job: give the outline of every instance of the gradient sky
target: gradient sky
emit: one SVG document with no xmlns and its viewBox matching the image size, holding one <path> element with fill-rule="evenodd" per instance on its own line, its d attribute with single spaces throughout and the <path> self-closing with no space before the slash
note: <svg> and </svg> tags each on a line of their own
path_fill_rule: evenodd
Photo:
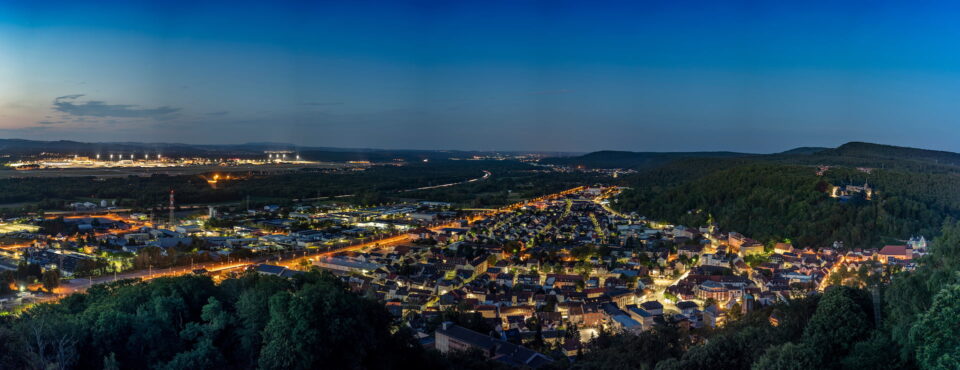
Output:
<svg viewBox="0 0 960 370">
<path fill-rule="evenodd" d="M 448 149 L 581 151 L 608 149 L 643 151 L 720 150 L 772 152 L 799 146 L 835 146 L 851 140 L 960 151 L 960 10 L 955 2 L 735 1 L 420 1 L 416 2 L 330 1 L 29 1 L 0 0 L 0 137 L 52 140 L 230 143 L 272 141 L 317 146 Z"/>
</svg>

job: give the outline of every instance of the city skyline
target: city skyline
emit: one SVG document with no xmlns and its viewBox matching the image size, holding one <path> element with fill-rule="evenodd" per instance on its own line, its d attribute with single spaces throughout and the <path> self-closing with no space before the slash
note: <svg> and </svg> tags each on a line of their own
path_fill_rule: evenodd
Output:
<svg viewBox="0 0 960 370">
<path fill-rule="evenodd" d="M 351 2 L 346 4 L 288 3 L 282 5 L 249 3 L 119 2 L 96 5 L 54 1 L 41 3 L 10 1 L 0 4 L 0 102 L 0 137 L 45 140 L 175 142 L 194 144 L 232 144 L 269 141 L 321 147 L 589 152 L 594 150 L 776 152 L 802 146 L 834 147 L 852 140 L 956 151 L 960 132 L 953 128 L 960 109 L 952 102 L 960 97 L 957 53 L 950 49 L 960 38 L 955 5 L 878 5 L 707 3 L 679 6 L 666 3 L 588 5 L 564 2 L 407 3 Z"/>
</svg>

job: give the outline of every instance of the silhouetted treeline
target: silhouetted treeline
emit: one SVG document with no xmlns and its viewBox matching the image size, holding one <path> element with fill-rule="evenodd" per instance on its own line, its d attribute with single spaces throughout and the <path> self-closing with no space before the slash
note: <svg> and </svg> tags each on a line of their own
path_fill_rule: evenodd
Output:
<svg viewBox="0 0 960 370">
<path fill-rule="evenodd" d="M 33 308 L 18 317 L 7 317 L 0 324 L 0 368 L 123 369 L 317 369 L 498 368 L 476 352 L 447 356 L 424 350 L 406 328 L 397 325 L 380 303 L 350 292 L 339 279 L 327 274 L 312 272 L 288 279 L 251 273 L 216 284 L 207 276 L 163 277 L 147 283 L 130 280 L 92 287 L 86 294 L 74 294 L 55 304 L 44 304 Z"/>
</svg>

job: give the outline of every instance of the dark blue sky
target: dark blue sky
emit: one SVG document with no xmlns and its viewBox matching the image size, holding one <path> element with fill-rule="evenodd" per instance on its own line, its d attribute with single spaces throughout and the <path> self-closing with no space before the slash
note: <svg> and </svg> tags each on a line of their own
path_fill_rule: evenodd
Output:
<svg viewBox="0 0 960 370">
<path fill-rule="evenodd" d="M 158 141 L 195 143 L 288 142 L 304 145 L 352 147 L 582 151 L 613 149 L 644 151 L 721 150 L 772 152 L 799 146 L 834 146 L 854 140 L 960 151 L 960 8 L 947 2 L 673 1 L 425 1 L 413 2 L 335 1 L 153 1 L 0 1 L 0 137 L 102 141 Z"/>
</svg>

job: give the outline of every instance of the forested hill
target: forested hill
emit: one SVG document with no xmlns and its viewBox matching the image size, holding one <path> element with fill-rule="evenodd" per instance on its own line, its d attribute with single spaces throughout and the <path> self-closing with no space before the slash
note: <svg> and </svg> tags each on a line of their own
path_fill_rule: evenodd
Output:
<svg viewBox="0 0 960 370">
<path fill-rule="evenodd" d="M 618 151 L 599 151 L 576 157 L 556 158 L 545 159 L 543 163 L 570 166 L 583 166 L 589 168 L 631 168 L 636 169 L 651 168 L 684 158 L 729 158 L 751 156 L 751 154 L 731 152 L 640 152 Z"/>
<path fill-rule="evenodd" d="M 811 155 L 816 154 L 830 149 L 832 148 L 818 147 L 799 147 L 796 148 L 779 153 L 779 154 L 784 155 Z"/>
<path fill-rule="evenodd" d="M 822 151 L 816 154 L 827 157 L 832 156 L 862 158 L 868 158 L 898 160 L 906 160 L 937 163 L 956 166 L 960 166 L 960 154 L 949 152 L 885 145 L 857 142 L 851 142 L 836 148 Z"/>
<path fill-rule="evenodd" d="M 724 229 L 741 232 L 766 242 L 790 239 L 801 246 L 822 247 L 839 240 L 849 247 L 877 247 L 887 243 L 896 243 L 915 235 L 935 236 L 940 225 L 949 217 L 960 219 L 960 168 L 943 163 L 957 154 L 859 143 L 851 143 L 829 151 L 803 155 L 778 155 L 715 159 L 698 158 L 677 160 L 622 179 L 621 184 L 632 188 L 622 195 L 616 205 L 621 211 L 634 212 L 656 219 L 693 226 L 706 224 L 711 217 Z M 875 192 L 869 200 L 857 194 L 845 200 L 830 198 L 832 186 L 861 185 L 868 183 Z M 913 153 L 900 159 L 889 153 Z M 831 166 L 821 173 L 819 165 Z"/>
</svg>

